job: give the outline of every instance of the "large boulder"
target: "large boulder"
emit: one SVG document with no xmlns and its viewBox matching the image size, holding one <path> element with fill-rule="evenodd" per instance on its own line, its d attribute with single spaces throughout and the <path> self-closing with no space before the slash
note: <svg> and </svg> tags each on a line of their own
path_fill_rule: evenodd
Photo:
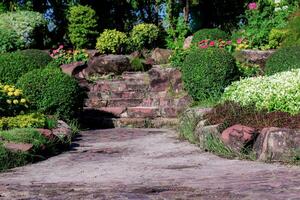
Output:
<svg viewBox="0 0 300 200">
<path fill-rule="evenodd" d="M 123 55 L 100 55 L 102 56 L 98 56 L 91 58 L 88 62 L 87 67 L 83 71 L 84 76 L 86 77 L 97 74 L 99 75 L 103 75 L 113 73 L 117 75 L 121 75 L 122 73 L 126 71 L 130 71 L 132 69 L 129 58 L 127 56 Z"/>
<path fill-rule="evenodd" d="M 261 161 L 290 161 L 295 155 L 296 151 L 298 151 L 300 147 L 300 130 L 281 128 L 269 127 L 271 128 L 264 128 L 261 132 L 256 141 L 254 145 L 254 150 L 256 151 L 257 159 Z"/>
<path fill-rule="evenodd" d="M 30 152 L 28 151 L 32 150 L 33 146 L 33 144 L 25 143 L 18 143 L 10 142 L 6 142 L 5 144 L 4 142 L 4 147 L 8 150 L 14 152 Z"/>
<path fill-rule="evenodd" d="M 224 143 L 229 146 L 233 149 L 237 151 L 240 151 L 250 143 L 254 141 L 256 134 L 257 136 L 255 129 L 250 127 L 245 126 L 238 124 L 225 129 L 222 133 L 221 138 Z"/>
<path fill-rule="evenodd" d="M 86 68 L 86 64 L 84 62 L 80 61 L 79 62 L 75 62 L 68 64 L 64 64 L 60 66 L 63 72 L 71 76 L 73 76 L 77 78 L 83 78 L 82 75 L 82 71 Z"/>
<path fill-rule="evenodd" d="M 155 64 L 165 64 L 169 63 L 169 59 L 172 53 L 172 51 L 168 49 L 155 48 L 152 52 L 151 54 L 151 58 L 154 60 Z"/>
</svg>

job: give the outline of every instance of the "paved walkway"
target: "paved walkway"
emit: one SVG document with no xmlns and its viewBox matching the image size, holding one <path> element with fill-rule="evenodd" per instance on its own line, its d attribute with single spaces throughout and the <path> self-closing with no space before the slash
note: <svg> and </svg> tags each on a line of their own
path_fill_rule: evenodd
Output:
<svg viewBox="0 0 300 200">
<path fill-rule="evenodd" d="M 39 163 L 15 169 L 0 175 L 0 199 L 61 199 L 65 200 L 72 199 L 118 199 L 122 200 L 131 199 L 137 200 L 144 199 L 206 199 L 216 199 L 220 200 L 233 199 L 278 200 L 287 199 L 291 200 L 300 199 L 300 168 L 266 164 L 253 162 L 223 159 L 210 154 L 202 152 L 196 147 L 186 142 L 177 140 L 175 132 L 169 130 L 147 129 L 114 129 L 110 130 L 99 130 L 83 132 L 82 137 L 75 141 L 73 150 Z"/>
</svg>

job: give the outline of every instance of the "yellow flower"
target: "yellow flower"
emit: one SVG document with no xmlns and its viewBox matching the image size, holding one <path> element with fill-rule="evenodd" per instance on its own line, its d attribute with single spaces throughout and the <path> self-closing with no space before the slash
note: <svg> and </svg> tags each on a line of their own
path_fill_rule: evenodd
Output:
<svg viewBox="0 0 300 200">
<path fill-rule="evenodd" d="M 15 99 L 16 100 L 13 100 L 14 105 L 15 104 L 18 104 L 19 102 L 19 101 Z"/>
<path fill-rule="evenodd" d="M 26 99 L 23 98 L 19 101 L 22 103 L 26 103 Z"/>
<path fill-rule="evenodd" d="M 19 96 L 21 94 L 20 91 L 16 90 L 14 93 L 14 96 Z"/>
<path fill-rule="evenodd" d="M 7 103 L 10 104 L 13 102 L 10 100 L 6 100 Z"/>
<path fill-rule="evenodd" d="M 12 92 L 8 92 L 8 96 L 13 96 L 15 94 Z"/>
<path fill-rule="evenodd" d="M 10 92 L 12 92 L 16 90 L 12 87 L 11 87 L 7 90 Z"/>
<path fill-rule="evenodd" d="M 4 87 L 4 91 L 6 91 L 11 87 L 9 85 L 5 85 Z"/>
</svg>

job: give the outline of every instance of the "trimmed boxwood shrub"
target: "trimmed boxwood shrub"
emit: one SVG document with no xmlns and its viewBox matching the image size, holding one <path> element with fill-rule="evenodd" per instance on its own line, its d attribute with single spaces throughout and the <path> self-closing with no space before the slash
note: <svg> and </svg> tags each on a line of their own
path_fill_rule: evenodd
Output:
<svg viewBox="0 0 300 200">
<path fill-rule="evenodd" d="M 1 29 L 0 27 L 0 53 L 2 53 L 12 51 L 16 49 L 17 48 L 18 36 L 15 31 L 14 31 L 11 29 Z"/>
<path fill-rule="evenodd" d="M 184 83 L 185 87 L 194 100 L 199 101 L 204 100 L 213 96 L 219 96 L 222 91 L 233 81 L 237 79 L 239 75 L 239 71 L 235 64 L 235 61 L 232 55 L 226 51 L 222 49 L 214 48 L 210 48 L 206 49 L 194 49 L 189 52 L 184 61 L 182 66 L 183 78 Z"/>
<path fill-rule="evenodd" d="M 118 31 L 115 29 L 111 30 L 107 29 L 105 29 L 103 33 L 101 33 L 99 37 L 97 39 L 96 47 L 99 51 L 101 53 L 114 53 L 112 54 L 119 53 L 123 53 L 127 47 L 128 41 L 127 35 L 125 33 Z"/>
<path fill-rule="evenodd" d="M 49 67 L 42 69 L 37 69 L 27 73 L 20 78 L 17 84 L 23 91 L 29 100 L 32 106 L 35 110 L 46 114 L 58 115 L 61 119 L 68 120 L 75 116 L 76 112 L 82 107 L 82 94 L 78 85 L 75 79 L 63 73 L 59 68 L 54 68 Z"/>
<path fill-rule="evenodd" d="M 15 84 L 20 77 L 24 74 L 32 70 L 45 67 L 52 59 L 46 52 L 40 50 L 28 49 L 30 50 L 16 51 L 18 52 L 0 54 L 0 82 L 10 84 Z"/>
<path fill-rule="evenodd" d="M 197 44 L 199 42 L 203 40 L 209 39 L 212 40 L 216 40 L 220 39 L 225 40 L 229 39 L 229 35 L 225 32 L 217 28 L 213 28 L 215 29 L 201 29 L 198 31 L 194 33 L 192 41 L 193 44 Z"/>
<path fill-rule="evenodd" d="M 290 47 L 282 48 L 278 50 L 268 58 L 266 63 L 265 70 L 265 74 L 268 75 L 272 75 L 279 72 L 286 71 L 293 69 L 300 68 L 300 46 L 293 46 L 295 47 Z"/>
</svg>

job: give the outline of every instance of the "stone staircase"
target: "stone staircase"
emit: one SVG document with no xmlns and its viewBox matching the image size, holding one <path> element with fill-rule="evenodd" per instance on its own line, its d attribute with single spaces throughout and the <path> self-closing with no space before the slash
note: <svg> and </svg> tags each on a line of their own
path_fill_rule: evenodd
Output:
<svg viewBox="0 0 300 200">
<path fill-rule="evenodd" d="M 191 100 L 187 93 L 183 91 L 183 87 L 181 79 L 181 74 L 179 70 L 171 68 L 163 68 L 159 66 L 155 66 L 149 72 L 125 72 L 118 78 L 110 80 L 99 80 L 93 83 L 88 84 L 88 98 L 86 99 L 83 117 L 83 123 L 88 125 L 89 127 L 100 128 L 123 127 L 134 127 L 138 128 L 145 127 L 173 127 L 177 125 L 177 116 L 190 104 Z"/>
</svg>

